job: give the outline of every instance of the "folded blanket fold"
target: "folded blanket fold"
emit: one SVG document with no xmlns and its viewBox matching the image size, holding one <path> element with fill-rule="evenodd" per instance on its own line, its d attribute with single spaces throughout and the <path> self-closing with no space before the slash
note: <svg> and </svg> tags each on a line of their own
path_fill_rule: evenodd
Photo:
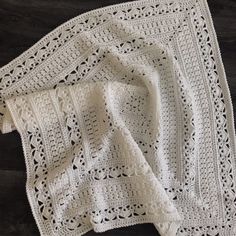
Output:
<svg viewBox="0 0 236 236">
<path fill-rule="evenodd" d="M 137 143 L 137 132 L 146 132 L 140 126 L 147 127 L 144 123 L 148 123 L 148 102 L 149 98 L 147 89 L 118 82 L 110 82 L 81 83 L 74 85 L 35 93 L 7 100 L 7 106 L 11 112 L 15 124 L 22 137 L 27 162 L 28 172 L 27 192 L 36 215 L 42 215 L 38 222 L 41 229 L 48 229 L 42 235 L 60 235 L 62 231 L 68 231 L 75 235 L 80 235 L 88 230 L 93 229 L 98 232 L 104 231 L 113 228 L 140 223 L 155 223 L 161 235 L 175 235 L 181 219 L 176 209 L 150 167 Z M 134 119 L 139 119 L 140 130 L 136 130 L 137 126 L 130 126 L 129 122 Z M 53 139 L 53 144 L 48 141 Z"/>
</svg>

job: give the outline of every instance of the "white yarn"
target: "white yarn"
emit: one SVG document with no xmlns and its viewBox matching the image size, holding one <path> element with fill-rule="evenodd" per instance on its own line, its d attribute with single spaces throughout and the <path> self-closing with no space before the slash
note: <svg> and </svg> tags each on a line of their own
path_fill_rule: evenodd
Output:
<svg viewBox="0 0 236 236">
<path fill-rule="evenodd" d="M 83 14 L 63 24 L 47 35 L 21 55 L 0 69 L 0 126 L 3 134 L 16 129 L 21 135 L 27 170 L 26 190 L 33 214 L 41 235 L 47 236 L 82 235 L 91 230 L 102 232 L 109 229 L 143 223 L 153 223 L 162 236 L 191 236 L 206 235 L 232 236 L 236 234 L 235 140 L 232 104 L 217 40 L 208 6 L 206 0 L 141 0 L 101 8 Z"/>
</svg>

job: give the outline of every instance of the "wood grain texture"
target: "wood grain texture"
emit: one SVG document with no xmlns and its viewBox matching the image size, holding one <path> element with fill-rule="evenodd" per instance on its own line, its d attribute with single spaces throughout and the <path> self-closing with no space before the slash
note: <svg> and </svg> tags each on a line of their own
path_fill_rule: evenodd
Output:
<svg viewBox="0 0 236 236">
<path fill-rule="evenodd" d="M 82 13 L 97 8 L 126 1 L 122 0 L 46 0 L 0 0 L 0 67 L 4 65 L 26 50 L 46 34 L 62 23 Z M 0 234 L 2 236 L 40 236 L 32 215 L 25 191 L 25 184 L 26 178 L 24 158 L 19 135 L 15 130 L 14 132 L 0 136 Z M 214 23 L 218 39 L 230 89 L 235 113 L 236 107 L 236 68 L 235 64 L 236 48 L 236 0 L 208 0 Z M 152 224 L 144 224 L 134 226 L 112 230 L 99 234 L 102 236 L 126 236 L 131 235 L 142 236 L 146 235 L 153 236 L 159 235 Z M 86 236 L 93 236 L 98 235 L 91 231 Z"/>
</svg>

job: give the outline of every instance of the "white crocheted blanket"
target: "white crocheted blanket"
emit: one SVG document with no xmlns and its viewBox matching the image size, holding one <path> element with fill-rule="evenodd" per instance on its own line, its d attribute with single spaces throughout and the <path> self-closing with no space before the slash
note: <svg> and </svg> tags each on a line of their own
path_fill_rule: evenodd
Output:
<svg viewBox="0 0 236 236">
<path fill-rule="evenodd" d="M 236 166 L 234 126 L 231 100 L 217 40 L 208 6 L 206 0 L 141 0 L 114 5 L 87 12 L 63 24 L 47 35 L 21 55 L 0 69 L 0 124 L 3 134 L 17 129 L 21 136 L 27 169 L 27 194 L 35 220 L 42 236 L 80 236 L 93 229 L 98 232 L 120 227 L 143 223 L 153 223 L 161 236 L 236 236 Z"/>
</svg>

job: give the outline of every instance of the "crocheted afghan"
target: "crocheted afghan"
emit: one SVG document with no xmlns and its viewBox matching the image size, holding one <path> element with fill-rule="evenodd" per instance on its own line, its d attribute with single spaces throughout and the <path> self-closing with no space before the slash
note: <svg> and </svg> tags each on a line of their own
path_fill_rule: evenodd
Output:
<svg viewBox="0 0 236 236">
<path fill-rule="evenodd" d="M 18 57 L 0 69 L 0 118 L 1 132 L 6 133 L 16 129 L 21 135 L 27 171 L 26 191 L 36 223 L 42 236 L 80 236 L 91 230 L 102 232 L 110 229 L 142 223 L 153 223 L 161 236 L 217 236 L 236 236 L 236 174 L 235 137 L 231 99 L 211 17 L 206 0 L 142 0 L 104 7 L 82 14 L 59 26 Z"/>
</svg>

